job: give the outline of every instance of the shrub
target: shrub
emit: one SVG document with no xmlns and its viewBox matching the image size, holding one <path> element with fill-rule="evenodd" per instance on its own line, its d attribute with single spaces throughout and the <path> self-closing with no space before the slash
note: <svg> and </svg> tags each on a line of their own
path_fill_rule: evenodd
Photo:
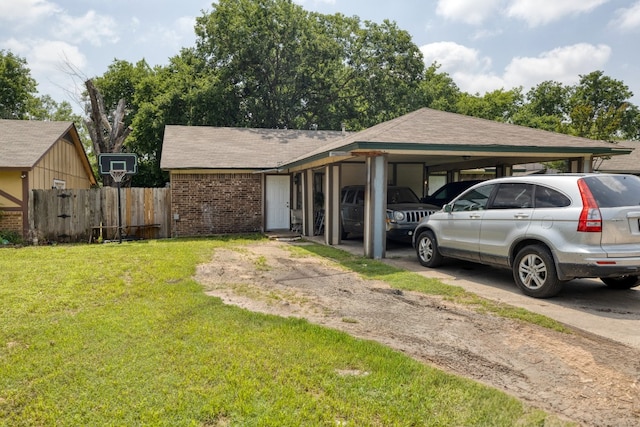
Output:
<svg viewBox="0 0 640 427">
<path fill-rule="evenodd" d="M 22 237 L 17 232 L 9 230 L 0 230 L 0 244 L 18 244 L 22 243 Z"/>
</svg>

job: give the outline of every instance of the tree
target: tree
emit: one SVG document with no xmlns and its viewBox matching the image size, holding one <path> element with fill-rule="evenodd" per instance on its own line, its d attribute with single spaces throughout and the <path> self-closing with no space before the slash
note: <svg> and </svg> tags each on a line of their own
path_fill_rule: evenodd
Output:
<svg viewBox="0 0 640 427">
<path fill-rule="evenodd" d="M 402 114 L 414 108 L 418 81 L 424 68 L 421 54 L 406 31 L 399 30 L 395 24 L 386 21 L 380 25 L 369 22 L 361 23 L 358 18 L 310 13 L 289 0 L 220 0 L 211 13 L 197 19 L 196 32 L 198 37 L 196 52 L 216 74 L 221 82 L 227 82 L 228 93 L 236 98 L 240 111 L 241 125 L 266 128 L 291 128 L 306 129 L 315 124 L 324 129 L 339 129 L 341 123 L 348 123 L 352 129 L 359 129 Z"/>
<path fill-rule="evenodd" d="M 67 101 L 62 101 L 61 103 L 57 103 L 50 95 L 44 95 L 40 97 L 35 97 L 30 99 L 28 111 L 27 115 L 30 120 L 40 120 L 63 121 L 73 121 L 77 124 L 81 124 L 83 121 L 79 115 L 73 113 L 72 105 Z"/>
<path fill-rule="evenodd" d="M 514 124 L 547 130 L 550 131 L 567 133 L 566 123 L 568 119 L 570 87 L 564 86 L 562 83 L 553 81 L 545 81 L 530 90 L 526 95 L 526 100 L 524 104 L 514 116 L 513 120 Z"/>
<path fill-rule="evenodd" d="M 503 89 L 487 92 L 484 96 L 474 95 L 463 93 L 459 98 L 457 104 L 457 111 L 462 114 L 492 120 L 503 122 L 512 122 L 514 115 L 515 117 L 523 104 L 522 88 L 516 88 L 507 91 Z"/>
<path fill-rule="evenodd" d="M 637 116 L 637 109 L 632 108 L 628 100 L 634 95 L 623 82 L 604 75 L 603 71 L 595 71 L 589 74 L 580 76 L 580 81 L 574 90 L 569 102 L 572 133 L 576 135 L 599 140 L 614 140 L 626 137 L 625 133 L 629 133 L 630 129 L 625 130 L 624 123 L 628 127 L 634 120 L 633 116 Z"/>
<path fill-rule="evenodd" d="M 35 96 L 37 84 L 34 79 L 30 76 L 30 72 L 25 59 L 15 55 L 9 51 L 0 50 L 0 118 L 5 119 L 23 119 L 27 117 L 30 103 Z"/>
<path fill-rule="evenodd" d="M 420 102 L 421 106 L 428 107 L 439 110 L 453 112 L 457 111 L 456 106 L 461 95 L 460 90 L 451 77 L 446 73 L 438 73 L 439 64 L 434 63 L 425 70 L 424 77 L 420 84 L 419 95 L 420 93 Z"/>
<path fill-rule="evenodd" d="M 124 97 L 120 99 L 114 111 L 108 114 L 101 94 L 90 78 L 85 84 L 90 101 L 91 111 L 89 116 L 85 121 L 93 146 L 93 151 L 96 156 L 108 153 L 118 153 L 122 152 L 122 148 L 125 140 L 131 131 L 131 127 L 125 125 L 125 102 Z M 112 186 L 114 182 L 112 178 L 108 175 L 103 175 L 103 185 L 108 186 Z M 129 180 L 125 179 L 121 185 L 129 185 Z"/>
</svg>

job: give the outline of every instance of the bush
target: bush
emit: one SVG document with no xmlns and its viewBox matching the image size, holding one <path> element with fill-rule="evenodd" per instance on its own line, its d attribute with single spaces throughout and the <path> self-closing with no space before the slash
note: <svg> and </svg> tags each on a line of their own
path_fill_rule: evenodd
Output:
<svg viewBox="0 0 640 427">
<path fill-rule="evenodd" d="M 22 237 L 17 232 L 9 230 L 0 230 L 0 245 L 5 244 L 3 245 L 10 244 L 18 244 L 22 243 Z"/>
</svg>

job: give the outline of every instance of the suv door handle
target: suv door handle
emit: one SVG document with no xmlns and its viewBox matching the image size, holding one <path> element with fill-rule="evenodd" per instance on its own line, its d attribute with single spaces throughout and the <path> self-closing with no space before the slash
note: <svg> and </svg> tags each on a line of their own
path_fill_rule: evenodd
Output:
<svg viewBox="0 0 640 427">
<path fill-rule="evenodd" d="M 516 213 L 515 215 L 514 213 L 514 218 L 517 219 L 524 219 L 529 218 L 529 214 L 523 213 Z"/>
<path fill-rule="evenodd" d="M 480 219 L 481 217 L 481 215 L 477 214 L 470 214 L 469 217 L 471 219 Z"/>
</svg>

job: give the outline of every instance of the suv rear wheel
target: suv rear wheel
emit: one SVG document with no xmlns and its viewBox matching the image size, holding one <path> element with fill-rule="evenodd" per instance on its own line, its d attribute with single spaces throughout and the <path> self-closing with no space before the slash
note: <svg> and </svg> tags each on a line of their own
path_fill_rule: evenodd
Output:
<svg viewBox="0 0 640 427">
<path fill-rule="evenodd" d="M 420 234 L 416 242 L 416 251 L 418 259 L 421 265 L 426 267 L 433 268 L 440 266 L 442 264 L 443 256 L 438 252 L 437 241 L 432 231 L 426 230 Z"/>
<path fill-rule="evenodd" d="M 513 266 L 513 274 L 514 280 L 523 293 L 529 296 L 539 298 L 548 298 L 556 295 L 562 289 L 562 282 L 558 279 L 553 257 L 548 249 L 541 245 L 529 245 L 520 250 L 516 255 Z"/>
<path fill-rule="evenodd" d="M 601 281 L 610 288 L 615 289 L 629 289 L 640 285 L 640 280 L 638 276 L 633 275 L 624 276 L 611 278 L 600 278 Z"/>
</svg>

